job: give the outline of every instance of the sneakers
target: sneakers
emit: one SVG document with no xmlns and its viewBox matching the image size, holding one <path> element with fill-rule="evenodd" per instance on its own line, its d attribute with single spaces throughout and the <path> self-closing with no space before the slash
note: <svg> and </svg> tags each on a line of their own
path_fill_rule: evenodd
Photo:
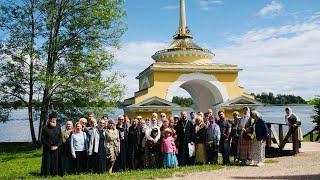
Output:
<svg viewBox="0 0 320 180">
<path fill-rule="evenodd" d="M 256 165 L 259 167 L 264 166 L 264 163 L 262 162 L 260 162 Z"/>
</svg>

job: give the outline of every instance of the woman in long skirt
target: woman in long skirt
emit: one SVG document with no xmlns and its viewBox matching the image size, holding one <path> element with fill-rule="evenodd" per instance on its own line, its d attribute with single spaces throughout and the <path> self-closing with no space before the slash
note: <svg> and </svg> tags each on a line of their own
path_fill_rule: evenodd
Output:
<svg viewBox="0 0 320 180">
<path fill-rule="evenodd" d="M 69 174 L 73 172 L 73 158 L 71 152 L 71 146 L 70 148 L 72 130 L 73 129 L 73 125 L 72 121 L 67 121 L 65 126 L 66 128 L 62 133 L 63 145 L 62 143 L 61 150 L 62 168 L 64 174 Z"/>
<path fill-rule="evenodd" d="M 268 130 L 265 122 L 262 118 L 260 114 L 256 111 L 252 111 L 251 114 L 252 119 L 254 119 L 254 133 L 255 135 L 252 146 L 252 150 L 251 154 L 253 162 L 257 163 L 257 166 L 262 166 L 264 165 L 265 155 L 265 142 L 268 136 Z"/>
<path fill-rule="evenodd" d="M 241 119 L 238 128 L 240 133 L 239 135 L 237 151 L 239 160 L 242 164 L 247 164 L 247 165 L 251 164 L 251 159 L 250 154 L 252 142 L 252 138 L 251 135 L 253 132 L 252 119 L 251 121 L 250 115 L 250 111 L 249 107 L 245 107 L 243 108 L 243 112 L 244 116 Z"/>
<path fill-rule="evenodd" d="M 195 163 L 198 164 L 204 164 L 207 162 L 207 158 L 206 145 L 205 147 L 206 142 L 206 138 L 207 132 L 206 125 L 203 120 L 203 117 L 199 116 L 197 116 L 195 120 L 195 141 L 196 145 L 195 154 Z"/>
<path fill-rule="evenodd" d="M 119 156 L 120 150 L 120 140 L 119 133 L 115 126 L 114 122 L 111 120 L 109 120 L 108 123 L 108 128 L 105 132 L 105 137 L 106 153 L 108 161 L 109 161 L 108 166 L 108 171 L 110 175 L 113 171 L 113 167 L 118 156 Z"/>
<path fill-rule="evenodd" d="M 126 123 L 124 116 L 119 116 L 118 119 L 118 124 L 116 125 L 116 129 L 118 130 L 120 138 L 120 153 L 116 161 L 114 170 L 117 171 L 122 171 L 126 170 L 127 166 L 127 148 L 126 150 L 127 142 L 127 135 L 128 135 Z"/>
</svg>

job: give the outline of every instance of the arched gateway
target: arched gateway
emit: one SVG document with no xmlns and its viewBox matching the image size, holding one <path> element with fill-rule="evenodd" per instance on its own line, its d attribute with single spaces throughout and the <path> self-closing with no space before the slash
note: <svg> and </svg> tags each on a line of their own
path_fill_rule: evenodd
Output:
<svg viewBox="0 0 320 180">
<path fill-rule="evenodd" d="M 183 88 L 190 94 L 193 100 L 195 111 L 206 111 L 209 107 L 216 111 L 221 110 L 225 110 L 227 116 L 231 117 L 231 112 L 235 110 L 239 110 L 244 106 L 256 106 L 261 104 L 255 100 L 251 95 L 245 93 L 238 83 L 238 73 L 241 69 L 237 65 L 217 64 L 212 62 L 214 55 L 211 51 L 202 48 L 193 42 L 193 38 L 189 30 L 186 25 L 185 6 L 184 0 L 180 0 L 180 25 L 171 45 L 167 48 L 157 52 L 151 57 L 156 61 L 139 74 L 137 78 L 139 81 L 139 89 L 132 98 L 124 100 L 124 111 L 128 116 L 133 117 L 140 115 L 149 118 L 152 112 L 164 112 L 171 115 L 173 111 L 182 110 L 182 108 L 176 104 L 172 103 L 172 97 L 179 94 L 174 94 L 178 88 Z"/>
</svg>

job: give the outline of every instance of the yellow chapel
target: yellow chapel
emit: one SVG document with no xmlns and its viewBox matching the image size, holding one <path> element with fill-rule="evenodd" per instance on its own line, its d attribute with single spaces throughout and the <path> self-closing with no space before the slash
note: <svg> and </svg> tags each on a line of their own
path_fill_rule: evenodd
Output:
<svg viewBox="0 0 320 180">
<path fill-rule="evenodd" d="M 134 97 L 124 100 L 124 113 L 131 118 L 133 118 L 139 115 L 145 118 L 149 118 L 153 112 L 159 113 L 163 112 L 172 117 L 172 111 L 180 111 L 185 109 L 171 102 L 173 97 L 179 94 L 175 94 L 180 87 L 188 92 L 193 100 L 193 110 L 196 112 L 200 111 L 205 112 L 210 108 L 216 112 L 220 110 L 224 110 L 227 117 L 231 118 L 233 110 L 241 110 L 245 105 L 253 108 L 262 104 L 254 99 L 250 94 L 244 92 L 244 88 L 239 85 L 238 75 L 241 70 L 237 65 L 223 64 L 214 63 L 214 53 L 207 49 L 200 47 L 193 41 L 193 37 L 188 29 L 186 21 L 185 0 L 180 0 L 180 18 L 178 31 L 176 33 L 171 44 L 166 48 L 155 53 L 152 57 L 155 62 L 149 66 L 136 77 L 139 81 L 139 90 L 135 92 Z"/>
</svg>

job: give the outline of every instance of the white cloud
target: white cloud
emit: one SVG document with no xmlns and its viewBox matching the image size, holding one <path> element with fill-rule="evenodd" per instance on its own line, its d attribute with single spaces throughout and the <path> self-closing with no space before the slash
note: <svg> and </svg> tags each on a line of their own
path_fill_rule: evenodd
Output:
<svg viewBox="0 0 320 180">
<path fill-rule="evenodd" d="M 204 10 L 208 10 L 212 7 L 211 6 L 215 5 L 219 5 L 223 4 L 223 1 L 221 0 L 197 0 L 198 4 L 200 8 L 200 9 Z"/>
<path fill-rule="evenodd" d="M 179 8 L 179 6 L 177 5 L 168 5 L 163 7 L 160 9 L 167 10 L 175 10 Z"/>
<path fill-rule="evenodd" d="M 126 74 L 126 77 L 122 79 L 122 83 L 126 84 L 127 88 L 125 98 L 132 97 L 134 92 L 138 91 L 138 81 L 134 78 L 142 71 L 154 62 L 151 56 L 157 51 L 167 47 L 169 43 L 150 41 L 140 41 L 136 42 L 130 42 L 123 44 L 120 50 L 106 48 L 114 52 L 117 60 L 117 64 L 115 66 L 115 70 Z"/>
<path fill-rule="evenodd" d="M 320 88 L 320 84 L 319 80 L 320 76 L 320 47 L 318 42 L 320 42 L 320 23 L 315 19 L 313 21 L 292 25 L 283 26 L 278 28 L 272 27 L 261 29 L 256 29 L 235 38 L 237 43 L 220 49 L 216 50 L 216 57 L 215 62 L 237 64 L 245 70 L 240 73 L 240 82 L 245 88 L 251 92 L 272 92 L 286 94 L 290 93 L 301 96 L 305 98 L 312 98 L 315 94 L 319 93 Z"/>
<path fill-rule="evenodd" d="M 283 5 L 280 3 L 276 1 L 272 1 L 271 3 L 266 5 L 266 6 L 259 10 L 258 14 L 261 16 L 274 16 L 280 13 L 283 9 Z"/>
<path fill-rule="evenodd" d="M 213 51 L 217 56 L 213 59 L 214 63 L 236 64 L 245 70 L 240 72 L 239 77 L 240 84 L 245 87 L 245 91 L 257 93 L 270 91 L 276 93 L 286 94 L 290 93 L 301 96 L 305 98 L 311 98 L 320 91 L 320 52 L 320 18 L 312 17 L 308 20 L 302 23 L 277 27 L 271 27 L 251 30 L 242 35 L 232 36 L 233 40 L 231 44 Z M 143 41 L 139 42 L 127 42 L 120 50 L 115 52 L 118 62 L 115 68 L 119 71 L 126 73 L 127 77 L 122 80 L 128 87 L 126 97 L 132 97 L 134 92 L 138 90 L 138 81 L 134 79 L 138 74 L 155 61 L 151 57 L 155 52 L 168 46 L 170 43 L 150 41 Z M 182 94 L 186 95 L 181 89 L 177 94 Z"/>
</svg>

